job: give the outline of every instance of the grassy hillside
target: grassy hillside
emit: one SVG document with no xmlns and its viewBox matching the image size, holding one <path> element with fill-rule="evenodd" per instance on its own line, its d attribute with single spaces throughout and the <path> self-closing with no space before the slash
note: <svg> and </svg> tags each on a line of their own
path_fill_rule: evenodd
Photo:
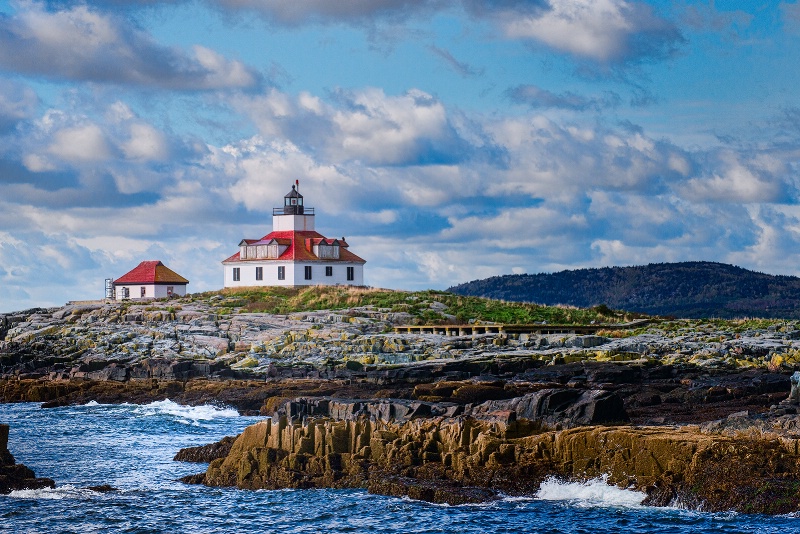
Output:
<svg viewBox="0 0 800 534">
<path fill-rule="evenodd" d="M 800 277 L 776 276 L 750 271 L 735 266 L 708 262 L 687 262 L 682 263 L 651 264 L 646 266 L 572 270 L 552 274 L 510 275 L 478 280 L 456 286 L 448 290 L 458 294 L 553 305 L 559 304 L 581 307 L 590 307 L 605 304 L 612 308 L 655 315 L 689 318 L 715 317 L 724 318 L 753 317 L 800 319 Z"/>
<path fill-rule="evenodd" d="M 471 296 L 463 296 L 441 291 L 424 291 L 412 292 L 378 289 L 320 286 L 304 288 L 256 287 L 230 289 L 193 295 L 192 298 L 210 300 L 225 313 L 237 313 L 258 312 L 281 314 L 325 309 L 334 310 L 370 306 L 390 312 L 405 312 L 411 314 L 418 324 L 466 323 L 472 321 L 514 324 L 535 323 L 545 321 L 549 324 L 587 324 L 593 321 L 600 323 L 612 323 L 628 321 L 640 316 L 615 312 L 604 306 L 587 309 L 580 309 L 568 306 L 542 306 L 535 304 L 503 301 Z"/>
</svg>

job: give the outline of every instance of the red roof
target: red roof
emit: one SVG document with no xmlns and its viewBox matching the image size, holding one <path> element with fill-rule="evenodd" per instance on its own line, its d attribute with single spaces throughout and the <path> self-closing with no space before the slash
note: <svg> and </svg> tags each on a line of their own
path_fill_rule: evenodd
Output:
<svg viewBox="0 0 800 534">
<path fill-rule="evenodd" d="M 139 265 L 118 279 L 113 282 L 116 284 L 188 284 L 189 281 L 168 268 L 160 261 L 142 261 Z"/>
<path fill-rule="evenodd" d="M 266 243 L 274 239 L 281 244 L 289 245 L 280 257 L 267 261 L 326 261 L 360 263 L 367 263 L 363 259 L 348 250 L 348 245 L 343 238 L 335 240 L 326 238 L 315 231 L 278 231 L 268 234 L 259 240 L 244 240 L 249 244 Z M 339 242 L 340 248 L 339 259 L 328 259 L 320 260 L 313 252 L 313 245 L 322 242 L 332 244 L 334 240 Z M 265 261 L 265 258 L 240 260 L 238 251 L 222 263 L 256 261 Z"/>
</svg>

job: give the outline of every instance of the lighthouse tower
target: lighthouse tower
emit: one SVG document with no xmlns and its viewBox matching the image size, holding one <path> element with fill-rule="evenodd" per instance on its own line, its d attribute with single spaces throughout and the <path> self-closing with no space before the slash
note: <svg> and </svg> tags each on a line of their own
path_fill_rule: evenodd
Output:
<svg viewBox="0 0 800 534">
<path fill-rule="evenodd" d="M 344 237 L 329 239 L 316 231 L 314 208 L 306 207 L 297 182 L 284 198 L 283 206 L 273 209 L 273 231 L 259 239 L 243 239 L 239 244 L 239 251 L 222 262 L 224 274 L 224 287 L 269 286 L 347 285 L 363 286 L 363 267 L 366 261 L 351 252 Z"/>
<path fill-rule="evenodd" d="M 273 231 L 315 231 L 314 216 L 314 208 L 306 208 L 303 204 L 303 197 L 297 189 L 297 185 L 293 185 L 291 190 L 288 194 L 284 196 L 284 203 L 283 207 L 273 208 Z"/>
</svg>

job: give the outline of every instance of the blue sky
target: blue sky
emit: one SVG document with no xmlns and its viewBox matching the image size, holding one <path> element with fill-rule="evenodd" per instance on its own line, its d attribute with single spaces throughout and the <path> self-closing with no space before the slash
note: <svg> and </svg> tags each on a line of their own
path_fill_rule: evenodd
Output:
<svg viewBox="0 0 800 534">
<path fill-rule="evenodd" d="M 686 260 L 722 261 L 769 273 L 800 275 L 800 103 L 797 90 L 800 41 L 800 4 L 787 1 L 650 2 L 626 0 L 154 0 L 97 0 L 85 2 L 0 1 L 0 312 L 102 296 L 105 277 L 119 277 L 144 259 L 159 259 L 191 280 L 190 291 L 214 290 L 222 285 L 221 260 L 233 253 L 240 239 L 261 237 L 271 229 L 271 212 L 297 178 L 323 235 L 346 237 L 353 251 L 366 258 L 365 279 L 372 286 L 412 289 L 439 288 L 491 275 Z"/>
</svg>

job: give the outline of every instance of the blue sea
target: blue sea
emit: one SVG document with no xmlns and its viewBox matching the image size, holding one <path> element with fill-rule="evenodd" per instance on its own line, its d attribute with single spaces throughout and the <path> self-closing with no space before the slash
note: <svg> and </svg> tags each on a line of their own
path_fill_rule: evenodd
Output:
<svg viewBox="0 0 800 534">
<path fill-rule="evenodd" d="M 16 458 L 40 475 L 55 479 L 58 488 L 50 490 L 20 491 L 0 497 L 0 532 L 61 533 L 226 533 L 230 532 L 345 533 L 373 532 L 395 534 L 448 532 L 465 533 L 663 533 L 777 533 L 800 532 L 800 516 L 772 517 L 641 506 L 643 494 L 611 487 L 600 479 L 581 484 L 547 481 L 537 495 L 526 498 L 514 497 L 483 505 L 446 506 L 367 494 L 360 490 L 307 490 L 249 491 L 186 485 L 176 481 L 179 477 L 205 470 L 205 465 L 171 461 L 179 448 L 209 443 L 238 432 L 260 418 L 239 416 L 235 410 L 209 406 L 184 407 L 167 400 L 146 405 L 87 405 L 44 410 L 34 403 L 0 405 L 0 422 L 11 424 L 9 448 Z M 84 488 L 107 483 L 119 490 L 102 494 Z"/>
</svg>

